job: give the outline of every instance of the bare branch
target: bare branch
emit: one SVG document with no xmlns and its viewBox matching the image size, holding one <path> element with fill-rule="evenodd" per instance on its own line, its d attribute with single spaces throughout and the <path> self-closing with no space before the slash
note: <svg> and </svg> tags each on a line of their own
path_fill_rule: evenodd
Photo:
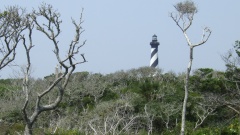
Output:
<svg viewBox="0 0 240 135">
<path fill-rule="evenodd" d="M 26 25 L 26 19 L 25 10 L 17 7 L 8 7 L 3 13 L 0 13 L 0 40 L 5 42 L 0 42 L 2 43 L 0 49 L 1 55 L 2 53 L 2 58 L 0 58 L 0 70 L 8 65 L 14 60 L 16 55 L 16 51 L 15 51 L 18 44 L 21 39 L 21 33 L 27 28 Z"/>
<path fill-rule="evenodd" d="M 181 30 L 183 33 L 184 31 L 183 27 L 179 25 L 180 17 L 179 18 L 176 14 L 175 17 L 172 12 L 170 15 L 170 16 L 176 24 Z"/>
<path fill-rule="evenodd" d="M 233 107 L 229 105 L 226 106 L 231 109 L 237 113 L 238 114 L 240 114 L 240 111 L 239 111 Z"/>
<path fill-rule="evenodd" d="M 208 116 L 213 115 L 213 111 L 214 112 L 216 108 L 214 107 L 201 104 L 200 106 L 194 108 L 197 108 L 195 113 L 197 114 L 198 119 L 196 123 L 195 124 L 194 130 L 195 129 L 196 129 L 201 125 L 202 125 L 205 120 Z"/>
<path fill-rule="evenodd" d="M 22 109 L 22 110 L 24 117 L 24 118 L 27 123 L 26 129 L 27 129 L 31 128 L 28 126 L 32 125 L 31 121 L 28 117 L 27 111 L 26 111 L 29 101 L 29 92 L 30 94 L 29 85 L 30 70 L 31 66 L 30 51 L 34 45 L 32 43 L 32 31 L 34 27 L 34 25 L 32 21 L 30 20 L 29 19 L 27 23 L 26 24 L 27 28 L 29 32 L 28 38 L 29 42 L 27 46 L 26 39 L 23 34 L 22 38 L 23 40 L 23 45 L 25 49 L 27 61 L 27 66 L 25 70 L 24 75 L 22 86 L 24 93 L 25 91 L 25 96 L 26 96 L 24 105 Z M 33 132 L 30 130 L 28 130 L 29 134 L 30 134 Z"/>
<path fill-rule="evenodd" d="M 199 42 L 201 43 L 190 45 L 194 47 L 199 46 L 207 42 L 212 32 L 208 27 L 205 27 L 203 31 L 202 38 L 201 42 Z M 206 36 L 206 34 L 207 34 L 207 35 Z"/>
</svg>

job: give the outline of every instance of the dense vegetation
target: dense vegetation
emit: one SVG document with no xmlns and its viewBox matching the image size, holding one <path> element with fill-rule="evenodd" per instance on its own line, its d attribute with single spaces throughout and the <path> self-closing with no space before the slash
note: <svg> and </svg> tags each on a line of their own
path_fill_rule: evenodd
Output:
<svg viewBox="0 0 240 135">
<path fill-rule="evenodd" d="M 55 134 L 108 134 L 157 134 L 172 135 L 179 134 L 181 118 L 181 110 L 184 93 L 184 81 L 185 73 L 178 74 L 171 72 L 163 73 L 160 69 L 156 69 L 147 67 L 139 67 L 141 68 L 124 71 L 120 71 L 110 74 L 105 75 L 98 73 L 81 72 L 73 74 L 66 90 L 64 98 L 59 107 L 52 111 L 43 113 L 39 118 L 35 126 L 35 134 L 39 134 L 43 132 L 46 134 L 56 133 Z M 201 68 L 194 71 L 190 77 L 190 93 L 186 116 L 187 120 L 186 127 L 186 134 L 197 135 L 207 134 L 218 135 L 232 135 L 240 133 L 239 116 L 240 110 L 239 105 L 240 101 L 239 80 L 239 75 L 240 69 L 237 64 L 236 57 L 235 59 L 232 52 L 231 55 L 223 56 L 227 66 L 227 70 L 223 72 L 207 68 Z M 24 94 L 21 88 L 21 79 L 6 79 L 0 81 L 0 91 L 1 109 L 0 116 L 1 120 L 0 127 L 0 132 L 5 133 L 14 134 L 23 132 L 24 128 L 23 120 L 21 110 L 24 100 Z M 43 88 L 48 86 L 56 75 L 53 74 L 42 79 L 31 79 L 31 89 L 34 90 L 30 94 L 32 107 L 34 107 L 35 101 L 34 101 L 36 93 Z M 52 97 L 57 96 L 54 91 L 42 101 L 46 103 L 51 103 Z M 235 50 L 237 55 L 239 47 L 238 42 L 236 42 Z"/>
</svg>

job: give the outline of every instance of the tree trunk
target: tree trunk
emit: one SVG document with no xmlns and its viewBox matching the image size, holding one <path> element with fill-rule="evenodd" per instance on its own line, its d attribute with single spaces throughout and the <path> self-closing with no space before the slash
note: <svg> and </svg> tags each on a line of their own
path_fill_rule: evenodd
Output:
<svg viewBox="0 0 240 135">
<path fill-rule="evenodd" d="M 187 105 L 188 95 L 188 86 L 189 78 L 191 70 L 192 63 L 193 57 L 193 48 L 194 47 L 190 46 L 190 59 L 187 69 L 187 71 L 185 83 L 184 89 L 185 87 L 185 94 L 183 103 L 182 114 L 181 130 L 181 133 L 179 134 L 184 135 L 185 133 L 185 128 L 186 112 Z"/>
<path fill-rule="evenodd" d="M 33 135 L 32 129 L 32 125 L 30 124 L 26 124 L 25 128 L 24 135 Z"/>
</svg>

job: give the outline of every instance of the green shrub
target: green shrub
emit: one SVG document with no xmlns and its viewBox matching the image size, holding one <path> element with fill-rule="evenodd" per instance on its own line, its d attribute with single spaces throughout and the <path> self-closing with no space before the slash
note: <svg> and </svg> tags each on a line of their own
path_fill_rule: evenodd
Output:
<svg viewBox="0 0 240 135">
<path fill-rule="evenodd" d="M 207 128 L 200 128 L 193 132 L 193 135 L 221 135 L 221 129 L 217 128 L 205 127 Z"/>
<path fill-rule="evenodd" d="M 237 119 L 232 122 L 226 127 L 222 130 L 222 135 L 239 135 L 240 133 L 240 127 L 239 120 Z"/>
<path fill-rule="evenodd" d="M 0 127 L 0 134 L 3 135 L 16 135 L 16 133 L 23 133 L 24 129 L 25 126 L 21 123 L 16 123 L 14 124 L 1 124 Z"/>
<path fill-rule="evenodd" d="M 12 111 L 2 118 L 3 120 L 8 122 L 11 123 L 15 123 L 23 120 L 23 116 L 20 110 L 14 110 Z"/>
<path fill-rule="evenodd" d="M 119 98 L 118 94 L 113 92 L 110 90 L 105 90 L 102 97 L 99 99 L 103 101 L 108 101 L 118 99 Z"/>
</svg>

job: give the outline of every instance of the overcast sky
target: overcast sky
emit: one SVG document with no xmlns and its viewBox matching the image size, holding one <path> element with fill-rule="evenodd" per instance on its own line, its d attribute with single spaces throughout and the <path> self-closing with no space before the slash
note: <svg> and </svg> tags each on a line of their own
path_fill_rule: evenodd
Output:
<svg viewBox="0 0 240 135">
<path fill-rule="evenodd" d="M 67 1 L 61 0 L 44 1 L 49 4 L 50 4 L 61 13 L 61 18 L 63 21 L 61 28 L 62 34 L 59 40 L 61 46 L 67 46 L 74 35 L 74 28 L 71 22 L 71 17 L 78 21 L 82 8 L 84 8 L 84 22 L 83 26 L 85 30 L 82 40 L 87 39 L 86 45 L 82 48 L 81 53 L 84 53 L 88 62 L 77 67 L 76 72 L 85 71 L 106 74 L 121 70 L 126 70 L 145 66 L 149 66 L 150 56 L 150 43 L 153 34 L 156 34 L 160 43 L 158 54 L 159 60 L 159 66 L 164 72 L 173 71 L 177 73 L 185 71 L 188 64 L 189 56 L 189 48 L 183 35 L 180 30 L 169 16 L 169 13 L 175 11 L 173 5 L 182 0 L 90 0 L 75 0 Z M 201 46 L 195 48 L 194 53 L 193 69 L 202 68 L 212 68 L 218 70 L 225 71 L 225 65 L 220 56 L 224 54 L 232 48 L 235 40 L 240 40 L 240 23 L 239 10 L 240 0 L 203 0 L 199 1 L 195 0 L 199 12 L 195 15 L 193 23 L 188 32 L 192 42 L 196 43 L 200 41 L 203 28 L 207 26 L 212 30 L 212 34 L 208 42 Z M 44 36 L 38 35 L 33 38 L 35 46 L 32 53 L 33 77 L 43 77 L 52 73 L 57 63 L 52 51 L 54 49 Z M 17 5 L 25 8 L 30 12 L 33 8 L 37 8 L 43 1 L 37 0 L 10 0 L 12 1 L 2 0 L 0 6 L 1 12 L 6 6 Z M 25 58 L 20 48 L 15 62 L 20 65 L 26 64 Z M 1 78 L 10 76 L 14 72 L 8 68 L 1 71 Z M 67 51 L 63 49 L 63 54 Z"/>
</svg>

